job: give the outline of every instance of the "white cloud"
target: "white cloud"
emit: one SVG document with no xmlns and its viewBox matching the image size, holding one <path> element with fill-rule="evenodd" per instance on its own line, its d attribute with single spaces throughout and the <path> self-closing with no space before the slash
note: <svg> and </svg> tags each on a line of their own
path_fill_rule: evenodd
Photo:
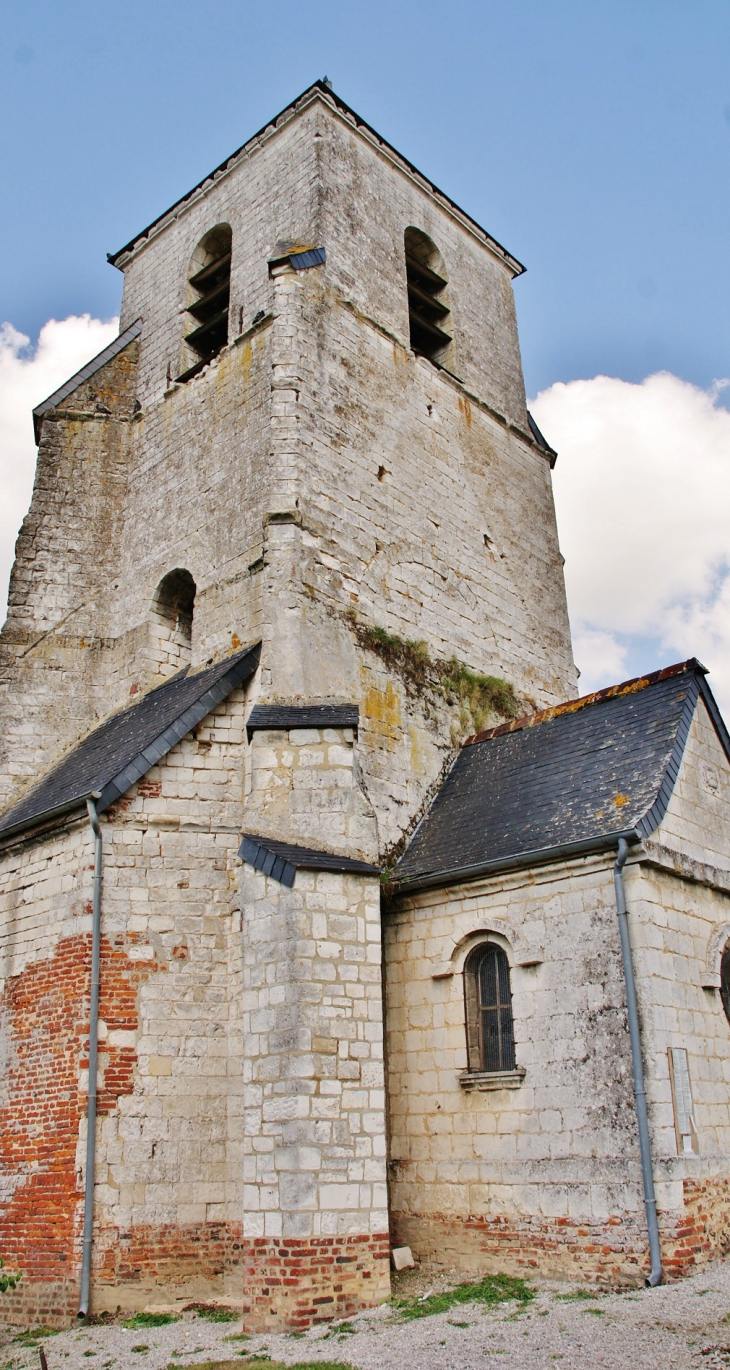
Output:
<svg viewBox="0 0 730 1370">
<path fill-rule="evenodd" d="M 718 403 L 724 380 L 706 392 L 672 375 L 660 372 L 637 385 L 605 376 L 555 385 L 540 394 L 530 406 L 541 429 L 560 453 L 553 479 L 576 658 L 582 671 L 581 690 L 591 690 L 621 678 L 629 657 L 635 670 L 697 655 L 712 671 L 712 688 L 730 710 L 730 413 Z"/>
<path fill-rule="evenodd" d="M 8 323 L 0 325 L 0 607 L 4 608 L 17 533 L 30 503 L 36 458 L 31 410 L 106 346 L 118 333 L 118 320 L 105 322 L 85 316 L 48 321 L 41 330 L 35 350 L 30 349 L 29 339 Z"/>
</svg>

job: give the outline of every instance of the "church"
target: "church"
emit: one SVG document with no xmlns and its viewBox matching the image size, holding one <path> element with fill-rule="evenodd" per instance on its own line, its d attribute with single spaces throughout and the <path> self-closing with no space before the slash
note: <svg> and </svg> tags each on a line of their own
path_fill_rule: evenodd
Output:
<svg viewBox="0 0 730 1370">
<path fill-rule="evenodd" d="M 526 409 L 512 283 L 522 264 L 346 105 L 320 80 L 109 260 L 125 276 L 119 338 L 33 411 L 39 452 L 32 503 L 18 539 L 0 651 L 0 1255 L 23 1279 L 4 1301 L 8 1318 L 60 1326 L 91 1313 L 216 1300 L 243 1310 L 245 1328 L 299 1330 L 386 1300 L 393 1250 L 407 1246 L 424 1266 L 559 1277 L 615 1288 L 676 1278 L 730 1252 L 730 737 L 696 659 L 579 698 L 550 480 L 556 455 Z"/>
</svg>

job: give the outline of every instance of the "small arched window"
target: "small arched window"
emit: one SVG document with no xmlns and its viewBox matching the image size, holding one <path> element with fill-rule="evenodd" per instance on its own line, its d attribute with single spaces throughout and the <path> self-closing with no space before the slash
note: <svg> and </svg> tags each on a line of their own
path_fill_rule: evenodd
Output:
<svg viewBox="0 0 730 1370">
<path fill-rule="evenodd" d="M 177 378 L 181 381 L 189 379 L 218 354 L 228 341 L 232 233 L 229 225 L 222 223 L 207 233 L 193 253 L 188 274 L 188 298 L 186 316 L 188 327 L 184 340 L 183 374 Z"/>
<path fill-rule="evenodd" d="M 470 1072 L 503 1072 L 515 1070 L 515 1050 L 509 963 L 505 951 L 493 942 L 478 944 L 470 953 L 464 967 L 464 982 L 467 1038 L 468 1068 Z"/>
<path fill-rule="evenodd" d="M 408 227 L 404 234 L 410 329 L 410 345 L 414 351 L 432 360 L 443 361 L 451 341 L 448 287 L 443 261 L 433 241 L 417 228 Z"/>
<path fill-rule="evenodd" d="M 722 1003 L 725 1014 L 730 1023 L 730 943 L 726 944 L 722 955 L 720 973 L 720 990 Z"/>
<path fill-rule="evenodd" d="M 175 568 L 161 580 L 154 595 L 150 615 L 150 662 L 153 676 L 167 677 L 191 661 L 192 651 L 192 629 L 196 584 L 190 572 L 182 568 Z"/>
</svg>

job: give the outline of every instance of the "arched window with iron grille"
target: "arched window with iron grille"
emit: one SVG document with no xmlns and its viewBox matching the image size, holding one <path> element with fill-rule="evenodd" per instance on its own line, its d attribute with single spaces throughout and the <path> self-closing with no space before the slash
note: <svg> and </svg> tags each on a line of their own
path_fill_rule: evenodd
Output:
<svg viewBox="0 0 730 1370">
<path fill-rule="evenodd" d="M 468 1068 L 470 1072 L 503 1072 L 515 1070 L 515 1050 L 509 961 L 503 949 L 494 942 L 479 943 L 470 953 L 464 967 L 464 984 L 466 1017 Z"/>
</svg>

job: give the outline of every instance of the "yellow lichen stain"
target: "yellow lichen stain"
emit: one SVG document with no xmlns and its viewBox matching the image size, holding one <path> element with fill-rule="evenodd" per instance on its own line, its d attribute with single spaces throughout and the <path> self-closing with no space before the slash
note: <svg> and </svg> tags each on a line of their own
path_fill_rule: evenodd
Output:
<svg viewBox="0 0 730 1370">
<path fill-rule="evenodd" d="M 460 396 L 458 400 L 458 406 L 464 417 L 468 429 L 471 428 L 472 420 L 472 410 L 470 402 L 466 396 Z"/>
<path fill-rule="evenodd" d="M 381 734 L 389 734 L 394 735 L 401 723 L 401 704 L 399 695 L 392 682 L 388 680 L 384 690 L 373 685 L 366 691 L 364 703 L 364 714 L 376 727 Z"/>
<path fill-rule="evenodd" d="M 252 350 L 251 341 L 248 339 L 241 349 L 241 361 L 240 359 L 241 370 L 243 374 L 244 382 L 248 385 L 252 363 Z"/>
<path fill-rule="evenodd" d="M 419 776 L 426 775 L 428 770 L 426 757 L 421 742 L 419 731 L 415 725 L 411 724 L 408 729 L 410 738 L 411 768 L 414 776 Z"/>
<path fill-rule="evenodd" d="M 614 796 L 613 803 L 617 808 L 621 808 L 631 801 L 628 796 L 619 793 Z"/>
<path fill-rule="evenodd" d="M 231 636 L 231 645 L 234 650 L 236 650 L 240 648 L 242 644 L 238 634 L 234 632 Z"/>
</svg>

